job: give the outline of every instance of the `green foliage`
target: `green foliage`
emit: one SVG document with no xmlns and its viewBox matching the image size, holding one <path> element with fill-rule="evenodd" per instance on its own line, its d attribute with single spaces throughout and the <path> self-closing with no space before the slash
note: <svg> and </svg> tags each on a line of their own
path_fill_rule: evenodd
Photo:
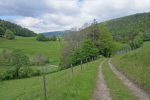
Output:
<svg viewBox="0 0 150 100">
<path fill-rule="evenodd" d="M 84 40 L 81 46 L 81 47 L 83 54 L 84 59 L 93 57 L 97 57 L 98 55 L 98 50 L 95 46 L 92 41 L 87 39 L 88 40 Z"/>
<path fill-rule="evenodd" d="M 104 55 L 106 57 L 110 57 L 112 55 L 113 49 L 113 45 L 114 45 L 112 36 L 110 32 L 109 32 L 105 26 L 101 26 L 101 32 L 102 32 L 100 37 L 97 43 L 99 50 L 100 54 Z"/>
<path fill-rule="evenodd" d="M 74 100 L 72 99 L 79 100 L 91 100 L 93 91 L 95 88 L 98 72 L 98 66 L 101 60 L 103 59 L 98 60 L 93 62 L 89 62 L 89 66 L 86 66 L 86 64 L 83 64 L 83 72 L 81 72 L 80 66 L 78 66 L 74 67 L 74 72 L 73 76 L 71 73 L 71 69 L 68 69 L 64 70 L 51 74 L 46 75 L 46 79 L 47 95 L 47 99 L 50 98 L 53 100 L 60 100 L 58 99 L 65 100 Z M 44 100 L 43 95 L 43 89 L 42 76 L 38 76 L 40 77 L 25 78 L 27 79 L 12 80 L 0 82 L 0 98 L 1 100 L 5 100 L 18 99 L 24 100 L 25 99 L 40 100 Z M 9 86 L 9 90 L 8 88 Z M 9 93 L 9 97 L 8 95 Z"/>
<path fill-rule="evenodd" d="M 143 43 L 143 37 L 142 39 L 141 35 L 137 35 L 133 40 L 134 41 L 130 41 L 129 43 L 132 49 L 135 49 L 141 47 L 141 46 Z"/>
<path fill-rule="evenodd" d="M 18 78 L 25 78 L 33 76 L 38 76 L 42 74 L 41 70 L 37 69 L 35 69 L 33 70 L 32 68 L 28 67 L 20 67 L 20 69 L 18 71 L 18 77 L 16 77 L 16 72 L 15 68 L 10 68 L 5 72 L 1 75 L 0 80 L 8 80 Z"/>
<path fill-rule="evenodd" d="M 3 37 L 5 32 L 5 30 L 4 29 L 0 27 L 0 37 Z"/>
<path fill-rule="evenodd" d="M 36 40 L 41 41 L 49 41 L 48 37 L 47 39 L 43 34 L 38 34 L 36 38 Z"/>
<path fill-rule="evenodd" d="M 22 27 L 18 25 L 7 21 L 1 20 L 0 21 L 0 27 L 5 30 L 4 31 L 8 30 L 7 29 L 11 30 L 14 34 L 18 36 L 22 36 L 27 37 L 36 36 L 36 34 L 32 31 L 29 30 L 25 28 L 22 28 Z M 1 31 L 0 33 L 1 35 Z"/>
<path fill-rule="evenodd" d="M 91 26 L 87 28 L 80 31 L 74 31 L 71 33 L 65 38 L 64 39 L 64 44 L 62 43 L 65 49 L 63 50 L 62 55 L 62 65 L 69 66 L 71 65 L 69 64 L 76 64 L 74 65 L 80 64 L 81 60 L 83 62 L 85 62 L 88 57 L 88 59 L 92 58 L 92 59 L 97 57 L 100 54 L 104 56 L 109 57 L 111 56 L 114 50 L 113 45 L 114 45 L 112 35 L 108 30 L 106 27 L 103 26 L 102 25 L 100 29 L 99 27 L 96 20 L 94 18 L 94 22 L 91 25 Z"/>
<path fill-rule="evenodd" d="M 6 30 L 5 34 L 5 38 L 11 40 L 15 39 L 15 37 L 14 33 L 10 30 Z"/>
<path fill-rule="evenodd" d="M 57 39 L 58 38 L 54 35 L 50 37 L 49 40 L 52 41 L 56 41 Z"/>
<path fill-rule="evenodd" d="M 143 36 L 143 40 L 146 41 L 150 41 L 150 28 L 149 30 L 145 30 L 142 34 Z"/>
<path fill-rule="evenodd" d="M 120 42 L 124 42 L 128 43 L 128 41 L 134 39 L 134 37 L 140 33 L 146 31 L 144 30 L 149 30 L 150 22 L 150 12 L 146 13 L 144 13 L 136 14 L 132 15 L 119 18 L 104 22 L 99 24 L 100 25 L 106 25 L 106 26 L 112 34 L 114 39 L 115 40 Z"/>
<path fill-rule="evenodd" d="M 11 65 L 14 66 L 15 70 L 15 77 L 18 78 L 19 76 L 19 71 L 21 67 L 27 67 L 28 66 L 30 62 L 28 56 L 24 55 L 23 52 L 22 52 L 19 50 L 14 50 L 12 53 L 11 61 Z"/>
<path fill-rule="evenodd" d="M 29 60 L 28 56 L 24 55 L 22 51 L 18 50 L 14 50 L 12 53 L 12 57 L 11 61 L 12 63 L 11 64 L 15 67 L 19 67 L 28 66 L 29 64 Z"/>
<path fill-rule="evenodd" d="M 96 48 L 93 43 L 90 39 L 86 39 L 88 40 L 84 40 L 81 44 L 81 47 L 77 49 L 75 49 L 77 50 L 73 52 L 73 56 L 72 54 L 70 58 L 72 60 L 68 63 L 75 65 L 77 65 L 81 63 L 82 60 L 82 63 L 86 62 L 87 59 L 97 57 L 99 53 L 97 48 Z"/>
</svg>

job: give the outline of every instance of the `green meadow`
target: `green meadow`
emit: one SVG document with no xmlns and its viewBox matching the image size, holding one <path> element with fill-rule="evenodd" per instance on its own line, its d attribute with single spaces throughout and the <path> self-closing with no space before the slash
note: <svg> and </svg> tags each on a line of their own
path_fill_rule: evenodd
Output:
<svg viewBox="0 0 150 100">
<path fill-rule="evenodd" d="M 95 87 L 98 73 L 98 66 L 103 59 L 99 59 L 101 60 L 98 60 L 88 63 L 88 67 L 87 64 L 83 64 L 83 69 L 81 72 L 81 66 L 77 66 L 73 68 L 73 75 L 70 68 L 65 70 L 64 70 L 54 73 L 46 75 L 46 80 L 47 94 L 47 98 L 53 100 L 91 100 L 93 91 Z M 23 79 L 12 80 L 4 81 L 0 82 L 0 100 L 42 100 L 44 99 L 43 92 L 43 85 L 42 76 L 38 76 L 40 77 L 35 77 Z"/>
<path fill-rule="evenodd" d="M 60 57 L 60 52 L 61 46 L 59 41 L 51 41 L 41 42 L 36 40 L 36 37 L 16 37 L 16 39 L 14 40 L 9 40 L 2 38 L 0 38 L 0 51 L 2 51 L 2 49 L 7 49 L 11 50 L 15 49 L 19 49 L 21 50 L 29 56 L 31 56 L 31 57 L 37 54 L 40 54 L 41 53 L 49 57 L 49 58 L 52 63 L 53 64 L 57 64 L 58 66 L 60 59 L 59 61 Z"/>
</svg>

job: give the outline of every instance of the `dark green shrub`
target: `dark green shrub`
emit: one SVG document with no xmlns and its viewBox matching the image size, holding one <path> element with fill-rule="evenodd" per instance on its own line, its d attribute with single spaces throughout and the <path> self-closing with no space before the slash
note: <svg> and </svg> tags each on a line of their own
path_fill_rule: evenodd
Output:
<svg viewBox="0 0 150 100">
<path fill-rule="evenodd" d="M 5 30 L 4 29 L 0 27 L 0 37 L 3 37 L 5 32 Z"/>
<path fill-rule="evenodd" d="M 143 40 L 146 41 L 150 41 L 150 29 L 148 30 L 147 30 L 142 33 L 143 35 Z"/>
<path fill-rule="evenodd" d="M 37 41 L 49 41 L 48 37 L 47 39 L 43 34 L 38 34 L 36 38 Z"/>
<path fill-rule="evenodd" d="M 131 48 L 134 49 L 139 48 L 143 43 L 143 37 L 142 39 L 141 35 L 137 35 L 134 39 L 134 40 L 129 42 Z"/>
<path fill-rule="evenodd" d="M 15 77 L 15 69 L 10 69 L 6 71 L 1 77 L 2 80 L 7 80 L 16 78 Z"/>
<path fill-rule="evenodd" d="M 10 30 L 6 30 L 5 34 L 5 38 L 11 40 L 15 39 L 15 37 L 14 33 Z"/>
<path fill-rule="evenodd" d="M 37 69 L 34 69 L 34 70 L 31 68 L 29 68 L 21 67 L 18 72 L 18 77 L 16 77 L 16 70 L 13 68 L 8 70 L 3 74 L 0 76 L 0 80 L 8 80 L 12 79 L 25 78 L 34 76 L 38 76 L 42 74 L 41 70 Z"/>
<path fill-rule="evenodd" d="M 25 67 L 29 66 L 30 60 L 29 62 L 29 57 L 25 55 L 22 51 L 18 50 L 14 50 L 12 53 L 11 60 L 11 64 L 15 69 L 16 74 L 16 78 L 20 77 L 19 76 L 19 71 L 21 67 Z"/>
<path fill-rule="evenodd" d="M 50 37 L 49 40 L 52 41 L 56 41 L 57 39 L 58 38 L 54 35 Z"/>
</svg>

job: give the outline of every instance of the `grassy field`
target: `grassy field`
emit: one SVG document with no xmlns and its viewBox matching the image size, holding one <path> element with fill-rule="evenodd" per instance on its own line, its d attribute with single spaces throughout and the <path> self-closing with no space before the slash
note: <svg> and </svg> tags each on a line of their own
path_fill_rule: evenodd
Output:
<svg viewBox="0 0 150 100">
<path fill-rule="evenodd" d="M 150 77 L 149 79 L 150 73 L 150 54 L 149 56 L 150 52 L 150 42 L 145 42 L 143 46 L 138 49 L 135 50 L 123 55 L 118 55 L 113 58 L 113 63 L 116 67 L 118 69 L 124 73 L 126 75 L 140 86 L 144 88 L 144 89 L 150 93 Z"/>
<path fill-rule="evenodd" d="M 117 77 L 112 71 L 109 67 L 108 65 L 108 61 L 104 61 L 106 62 L 104 63 L 102 68 L 104 69 L 102 71 L 104 75 L 104 79 L 105 79 L 109 89 L 112 96 L 112 99 L 115 100 L 134 100 L 133 94 L 132 96 L 131 94 L 127 88 L 127 87 L 124 86 L 121 80 L 117 78 Z"/>
<path fill-rule="evenodd" d="M 59 63 L 60 55 L 60 48 L 61 50 L 60 42 L 58 41 L 53 42 L 53 41 L 42 42 L 36 41 L 35 37 L 16 37 L 16 39 L 14 40 L 8 40 L 1 38 L 0 39 L 0 52 L 3 49 L 11 49 L 9 50 L 16 49 L 21 49 L 22 51 L 30 56 L 36 55 L 36 54 L 40 53 L 44 54 L 49 57 L 53 64 L 57 64 Z"/>
<path fill-rule="evenodd" d="M 71 69 L 67 69 L 62 71 L 47 75 L 46 74 L 47 93 L 47 98 L 53 100 L 91 100 L 93 91 L 95 87 L 97 78 L 98 71 L 98 67 L 99 63 L 104 59 L 99 59 L 101 60 L 94 61 L 89 63 L 88 67 L 87 64 L 83 64 L 83 71 L 81 71 L 81 67 L 79 66 L 74 67 L 74 72 L 72 76 Z M 14 80 L 4 81 L 0 82 L 0 100 L 42 100 L 44 99 L 43 94 L 43 87 L 42 82 L 42 78 L 41 76 L 39 77 L 35 77 L 23 79 Z"/>
</svg>

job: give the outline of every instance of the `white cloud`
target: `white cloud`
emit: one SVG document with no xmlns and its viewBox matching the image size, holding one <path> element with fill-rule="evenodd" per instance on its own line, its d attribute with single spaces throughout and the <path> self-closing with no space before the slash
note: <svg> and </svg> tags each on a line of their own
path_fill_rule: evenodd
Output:
<svg viewBox="0 0 150 100">
<path fill-rule="evenodd" d="M 19 25 L 26 27 L 30 27 L 40 24 L 41 20 L 40 20 L 36 18 L 30 17 L 24 17 L 24 18 L 14 21 Z"/>
<path fill-rule="evenodd" d="M 1 0 L 0 3 L 0 15 L 7 16 L 14 16 L 12 15 L 18 16 L 22 16 L 22 18 L 16 18 L 14 22 L 22 26 L 30 29 L 36 32 L 54 31 L 59 30 L 63 30 L 68 29 L 74 27 L 79 27 L 86 22 L 90 22 L 91 21 L 95 18 L 100 22 L 106 20 L 119 17 L 128 15 L 136 13 L 146 12 L 150 11 L 150 0 L 83 0 L 80 4 L 78 0 L 11 0 L 11 4 L 9 0 Z M 3 1 L 4 2 L 6 3 L 4 5 Z"/>
</svg>

